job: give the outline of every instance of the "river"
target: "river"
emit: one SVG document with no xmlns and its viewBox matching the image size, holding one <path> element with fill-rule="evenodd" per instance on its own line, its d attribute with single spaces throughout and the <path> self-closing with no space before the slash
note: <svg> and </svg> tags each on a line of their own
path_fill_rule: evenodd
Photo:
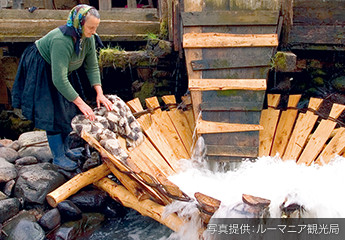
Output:
<svg viewBox="0 0 345 240">
<path fill-rule="evenodd" d="M 278 157 L 265 157 L 259 158 L 255 161 L 244 161 L 237 169 L 230 171 L 216 170 L 210 170 L 207 163 L 201 156 L 190 160 L 181 160 L 183 172 L 168 178 L 189 196 L 193 197 L 195 192 L 200 192 L 222 201 L 221 206 L 214 216 L 221 217 L 232 217 L 232 208 L 242 201 L 242 194 L 247 194 L 271 200 L 269 210 L 271 218 L 280 218 L 280 204 L 296 203 L 303 206 L 305 210 L 303 217 L 320 218 L 345 218 L 344 191 L 342 185 L 345 181 L 345 158 L 337 157 L 328 164 L 323 166 L 315 165 L 308 166 L 298 165 L 293 161 L 283 161 Z M 173 233 L 167 228 L 151 219 L 142 216 L 131 210 L 123 219 L 106 224 L 99 232 L 95 232 L 89 239 L 100 240 L 108 240 L 112 239 L 131 240 L 153 239 L 158 240 L 197 240 L 198 219 L 194 219 L 181 233 Z M 194 203 L 178 202 L 166 208 L 168 212 L 178 211 L 182 214 L 193 215 L 198 211 Z"/>
</svg>

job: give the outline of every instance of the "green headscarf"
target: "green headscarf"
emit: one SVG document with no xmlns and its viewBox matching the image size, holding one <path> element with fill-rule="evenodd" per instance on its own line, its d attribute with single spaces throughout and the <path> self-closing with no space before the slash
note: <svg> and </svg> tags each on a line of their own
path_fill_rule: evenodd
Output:
<svg viewBox="0 0 345 240">
<path fill-rule="evenodd" d="M 94 7 L 85 4 L 81 4 L 76 6 L 70 11 L 67 21 L 67 26 L 70 27 L 74 28 L 79 38 L 80 37 L 81 39 L 82 35 L 82 28 L 85 22 L 85 18 L 89 10 Z"/>
</svg>

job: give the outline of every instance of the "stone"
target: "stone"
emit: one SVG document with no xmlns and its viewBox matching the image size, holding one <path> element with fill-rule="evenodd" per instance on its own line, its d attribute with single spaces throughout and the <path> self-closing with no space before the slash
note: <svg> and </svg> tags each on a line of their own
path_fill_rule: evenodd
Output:
<svg viewBox="0 0 345 240">
<path fill-rule="evenodd" d="M 296 68 L 297 58 L 297 57 L 294 53 L 290 52 L 284 52 L 278 51 L 275 55 L 272 61 L 273 61 L 273 66 L 276 72 L 294 72 Z"/>
<path fill-rule="evenodd" d="M 39 219 L 38 223 L 42 226 L 43 229 L 47 230 L 51 230 L 55 228 L 60 224 L 61 220 L 61 216 L 59 211 L 57 208 L 54 208 L 44 213 L 44 215 Z"/>
<path fill-rule="evenodd" d="M 40 147 L 33 146 L 25 148 L 20 149 L 18 152 L 20 157 L 34 156 L 39 162 L 48 162 L 52 161 L 53 157 L 49 147 L 50 146 L 46 145 L 44 146 L 38 146 Z"/>
<path fill-rule="evenodd" d="M 344 92 L 345 90 L 345 76 L 342 76 L 338 77 L 334 79 L 331 81 L 332 85 L 336 90 L 340 92 Z"/>
<path fill-rule="evenodd" d="M 1 191 L 0 192 L 0 200 L 7 199 L 8 197 L 6 194 Z"/>
<path fill-rule="evenodd" d="M 44 204 L 46 195 L 64 183 L 65 183 L 65 179 L 63 175 L 57 172 L 57 167 L 52 164 L 48 163 L 40 163 L 38 164 L 24 166 L 20 169 L 14 191 L 14 196 L 19 198 L 23 198 L 25 202 Z"/>
<path fill-rule="evenodd" d="M 44 240 L 46 239 L 44 230 L 41 227 L 37 222 L 31 221 L 24 219 L 23 219 L 13 228 L 9 237 L 8 240 L 16 240 L 20 239 L 31 240 Z"/>
<path fill-rule="evenodd" d="M 36 157 L 32 156 L 25 156 L 27 157 L 22 157 L 16 160 L 15 163 L 17 165 L 29 165 L 38 163 L 38 161 Z"/>
<path fill-rule="evenodd" d="M 8 198 L 6 199 L 0 200 L 0 223 L 2 223 L 15 215 L 19 212 L 21 204 L 19 200 L 16 198 Z"/>
<path fill-rule="evenodd" d="M 95 211 L 99 212 L 103 209 L 106 204 L 107 193 L 101 190 L 97 189 L 93 189 L 91 190 L 87 190 L 81 191 L 78 193 L 74 195 L 69 198 L 76 206 L 84 212 Z"/>
<path fill-rule="evenodd" d="M 3 158 L 0 157 L 0 183 L 3 182 L 7 182 L 13 179 L 17 178 L 17 171 L 14 165 L 11 163 L 7 161 Z"/>
<path fill-rule="evenodd" d="M 34 146 L 48 145 L 48 143 L 46 133 L 45 131 L 30 131 L 23 133 L 19 136 L 18 141 L 19 144 L 21 148 L 30 146 Z"/>
<path fill-rule="evenodd" d="M 11 148 L 7 147 L 1 147 L 0 150 L 0 158 L 4 158 L 5 159 L 9 162 L 13 163 L 15 160 L 19 158 L 19 156 L 18 152 Z"/>
<path fill-rule="evenodd" d="M 61 217 L 62 222 L 74 221 L 78 220 L 82 218 L 82 212 L 72 201 L 68 200 L 64 200 L 57 205 L 57 209 L 59 210 Z"/>
<path fill-rule="evenodd" d="M 15 180 L 13 179 L 9 181 L 5 184 L 4 188 L 3 192 L 4 190 L 4 194 L 8 195 L 6 196 L 11 196 L 12 192 L 13 189 L 15 184 Z"/>
<path fill-rule="evenodd" d="M 9 139 L 0 139 L 0 144 L 2 144 L 4 146 L 9 147 L 9 144 L 10 146 L 13 142 L 13 140 Z"/>
<path fill-rule="evenodd" d="M 19 151 L 20 147 L 18 140 L 16 140 L 12 142 L 8 147 L 14 149 L 15 151 Z"/>
</svg>

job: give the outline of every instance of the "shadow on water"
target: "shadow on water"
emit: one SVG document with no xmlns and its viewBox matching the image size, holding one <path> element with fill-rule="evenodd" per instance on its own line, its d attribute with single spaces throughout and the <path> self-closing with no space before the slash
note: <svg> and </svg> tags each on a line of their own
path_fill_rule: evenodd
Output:
<svg viewBox="0 0 345 240">
<path fill-rule="evenodd" d="M 168 238 L 173 232 L 173 231 L 156 221 L 148 217 L 142 216 L 137 212 L 130 209 L 122 218 L 118 218 L 109 220 L 98 229 L 90 236 L 86 238 L 79 238 L 82 240 L 141 240 L 143 239 L 148 240 L 163 240 Z"/>
</svg>

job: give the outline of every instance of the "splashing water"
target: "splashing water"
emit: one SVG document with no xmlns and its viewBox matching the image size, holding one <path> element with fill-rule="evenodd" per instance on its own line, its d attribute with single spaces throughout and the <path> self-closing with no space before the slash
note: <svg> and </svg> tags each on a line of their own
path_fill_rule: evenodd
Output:
<svg viewBox="0 0 345 240">
<path fill-rule="evenodd" d="M 339 156 L 335 158 L 328 164 L 323 166 L 315 165 L 308 166 L 295 164 L 295 161 L 284 161 L 277 157 L 265 157 L 259 158 L 254 162 L 248 161 L 244 161 L 236 170 L 224 172 L 219 172 L 208 170 L 207 163 L 202 157 L 201 153 L 190 160 L 181 160 L 183 171 L 176 175 L 170 177 L 169 180 L 176 184 L 183 191 L 191 197 L 194 197 L 194 192 L 200 192 L 217 199 L 221 201 L 221 206 L 214 216 L 221 218 L 231 217 L 231 210 L 234 206 L 242 201 L 242 194 L 247 194 L 271 200 L 271 203 L 269 207 L 270 217 L 275 218 L 279 218 L 281 213 L 279 207 L 283 204 L 296 203 L 304 207 L 306 210 L 302 217 L 323 218 L 345 218 L 345 207 L 343 203 L 344 190 L 341 183 L 345 182 L 345 159 Z M 172 240 L 176 239 L 187 240 L 199 239 L 196 231 L 201 225 L 200 220 L 197 216 L 198 210 L 196 207 L 196 202 L 186 203 L 177 202 L 171 205 L 167 206 L 167 213 L 176 211 L 183 215 L 192 216 L 191 223 L 187 224 L 179 233 L 174 233 L 167 239 Z"/>
</svg>

